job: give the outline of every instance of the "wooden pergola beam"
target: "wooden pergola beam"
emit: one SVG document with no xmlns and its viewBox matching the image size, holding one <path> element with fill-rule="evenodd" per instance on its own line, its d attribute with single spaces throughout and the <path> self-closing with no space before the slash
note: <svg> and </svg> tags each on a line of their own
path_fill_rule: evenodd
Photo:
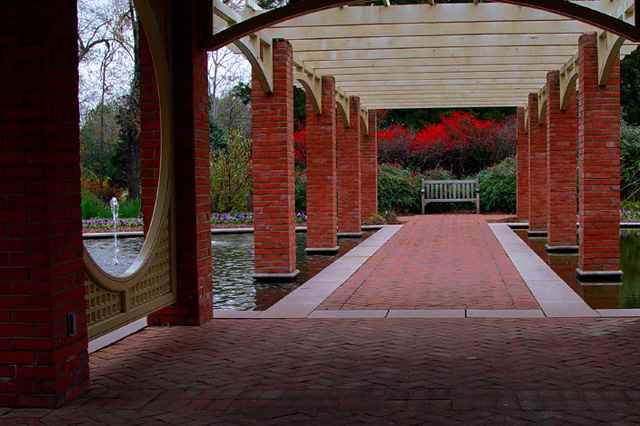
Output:
<svg viewBox="0 0 640 426">
<path fill-rule="evenodd" d="M 250 34 L 296 17 L 341 6 L 357 3 L 361 0 L 306 0 L 291 2 L 285 6 L 257 14 L 234 25 L 218 33 L 203 37 L 200 42 L 200 48 L 208 50 L 215 50 Z M 608 14 L 581 4 L 562 0 L 503 0 L 499 2 L 523 6 L 545 11 L 584 22 L 635 42 L 640 42 L 640 30 L 636 26 L 616 18 Z"/>
<path fill-rule="evenodd" d="M 285 37 L 294 47 L 294 63 L 297 79 L 307 90 L 315 93 L 318 79 L 323 75 L 335 76 L 339 109 L 346 117 L 345 106 L 350 95 L 360 96 L 362 108 L 386 105 L 430 105 L 463 101 L 465 105 L 516 105 L 525 103 L 529 93 L 539 92 L 543 112 L 544 91 L 539 90 L 546 82 L 546 72 L 555 69 L 561 70 L 562 93 L 565 98 L 575 88 L 571 62 L 575 60 L 578 37 L 585 32 L 597 30 L 593 26 L 551 13 L 545 8 L 536 9 L 524 8 L 502 2 L 475 4 L 442 4 L 437 6 L 426 4 L 334 8 L 283 22 L 250 36 L 262 40 Z M 610 1 L 588 2 L 595 12 L 630 23 L 635 17 L 635 0 L 614 0 Z M 607 65 L 621 52 L 630 52 L 633 46 L 622 46 L 624 39 L 617 35 L 600 31 L 601 81 L 607 77 Z M 228 26 L 236 21 L 234 27 L 248 20 L 271 13 L 253 5 L 248 10 L 220 14 Z M 587 2 L 575 2 L 581 8 Z M 245 21 L 238 22 L 240 15 Z"/>
</svg>

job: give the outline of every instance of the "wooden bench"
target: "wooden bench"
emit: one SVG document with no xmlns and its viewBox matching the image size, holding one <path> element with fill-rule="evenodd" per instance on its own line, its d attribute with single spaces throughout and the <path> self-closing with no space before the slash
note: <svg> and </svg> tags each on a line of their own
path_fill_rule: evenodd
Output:
<svg viewBox="0 0 640 426">
<path fill-rule="evenodd" d="M 425 205 L 431 202 L 476 202 L 476 213 L 480 215 L 480 196 L 479 192 L 478 179 L 472 180 L 426 180 L 422 179 L 422 187 L 421 191 L 422 197 L 422 214 L 425 214 Z"/>
</svg>

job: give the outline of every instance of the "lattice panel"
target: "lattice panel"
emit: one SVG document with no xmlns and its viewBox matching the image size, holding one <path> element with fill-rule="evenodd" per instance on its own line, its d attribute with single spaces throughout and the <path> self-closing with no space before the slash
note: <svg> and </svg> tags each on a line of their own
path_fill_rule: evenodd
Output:
<svg viewBox="0 0 640 426">
<path fill-rule="evenodd" d="M 88 277 L 85 283 L 86 291 L 87 313 L 87 320 L 89 326 L 102 320 L 122 313 L 122 302 L 121 293 L 110 292 L 101 288 L 94 282 L 90 279 Z"/>
<path fill-rule="evenodd" d="M 171 293 L 170 243 L 168 227 L 166 227 L 161 232 L 153 257 L 153 261 L 144 277 L 136 284 L 132 286 L 129 292 L 129 299 L 131 308 L 139 306 L 160 296 Z"/>
<path fill-rule="evenodd" d="M 165 219 L 165 223 L 161 227 L 159 236 L 150 256 L 150 264 L 142 277 L 132 278 L 127 291 L 119 292 L 112 292 L 100 286 L 101 285 L 88 277 L 85 283 L 86 291 L 87 314 L 90 339 L 142 317 L 159 309 L 159 304 L 165 306 L 176 299 L 171 299 L 172 294 L 169 221 Z M 129 301 L 122 300 L 126 294 Z M 159 299 L 162 295 L 165 299 Z M 124 310 L 128 304 L 128 310 Z"/>
</svg>

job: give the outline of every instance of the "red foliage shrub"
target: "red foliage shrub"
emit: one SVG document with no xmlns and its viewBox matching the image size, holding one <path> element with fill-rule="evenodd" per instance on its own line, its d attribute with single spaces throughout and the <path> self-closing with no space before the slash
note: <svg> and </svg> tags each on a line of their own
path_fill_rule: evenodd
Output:
<svg viewBox="0 0 640 426">
<path fill-rule="evenodd" d="M 306 128 L 301 127 L 296 131 L 294 133 L 294 153 L 295 167 L 298 169 L 306 169 Z"/>
<path fill-rule="evenodd" d="M 379 164 L 391 163 L 398 164 L 405 168 L 413 168 L 415 155 L 410 147 L 415 139 L 416 135 L 414 131 L 408 128 L 395 124 L 386 129 L 380 129 L 377 134 L 378 142 L 378 160 Z"/>
<path fill-rule="evenodd" d="M 491 120 L 480 120 L 468 113 L 458 111 L 447 117 L 443 117 L 440 123 L 429 125 L 415 134 L 412 130 L 394 124 L 388 129 L 378 130 L 378 159 L 381 164 L 390 162 L 397 163 L 407 168 L 420 171 L 442 167 L 459 176 L 471 175 L 515 153 L 516 138 L 515 133 L 515 116 L 501 123 Z"/>
</svg>

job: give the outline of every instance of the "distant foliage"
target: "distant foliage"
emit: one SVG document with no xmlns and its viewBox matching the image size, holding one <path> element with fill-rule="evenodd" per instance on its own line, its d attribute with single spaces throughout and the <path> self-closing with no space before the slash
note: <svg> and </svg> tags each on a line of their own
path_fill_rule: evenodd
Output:
<svg viewBox="0 0 640 426">
<path fill-rule="evenodd" d="M 118 213 L 118 217 L 123 219 L 128 218 L 140 218 L 141 214 L 141 198 L 132 199 L 124 202 L 119 206 Z"/>
<path fill-rule="evenodd" d="M 100 200 L 94 195 L 87 191 L 82 191 L 82 198 L 81 205 L 82 219 L 84 220 L 100 218 L 111 218 L 112 216 L 109 206 L 105 203 Z"/>
<path fill-rule="evenodd" d="M 91 192 L 83 190 L 81 203 L 82 219 L 84 220 L 97 219 L 110 219 L 113 217 L 109 203 L 102 201 Z M 141 206 L 141 198 L 129 200 L 119 199 L 118 218 L 125 219 L 140 218 Z"/>
<path fill-rule="evenodd" d="M 640 199 L 640 127 L 629 125 L 623 121 L 621 124 L 621 149 L 620 153 L 621 167 L 621 199 L 631 201 Z"/>
<path fill-rule="evenodd" d="M 419 208 L 419 199 L 420 195 L 419 188 L 419 177 L 414 173 L 396 164 L 384 164 L 378 167 L 378 210 L 381 212 L 389 211 L 404 212 L 416 212 Z"/>
<path fill-rule="evenodd" d="M 439 123 L 428 125 L 417 132 L 408 127 L 395 124 L 378 131 L 378 163 L 394 163 L 417 172 L 444 167 L 456 176 L 461 177 L 475 174 L 484 168 L 515 154 L 516 139 L 515 130 L 515 117 L 511 116 L 503 121 L 481 120 L 466 112 L 456 111 L 450 115 L 442 118 Z"/>
<path fill-rule="evenodd" d="M 81 182 L 81 186 L 83 193 L 83 199 L 86 195 L 91 194 L 91 196 L 107 204 L 113 197 L 117 198 L 121 202 L 124 198 L 124 192 L 122 188 L 112 184 L 106 180 L 102 182 L 102 199 L 100 196 L 100 183 L 99 179 L 88 171 L 84 170 Z"/>
<path fill-rule="evenodd" d="M 378 167 L 378 210 L 383 215 L 389 212 L 402 213 L 421 213 L 421 179 L 434 180 L 448 180 L 456 178 L 450 172 L 443 169 L 439 169 L 429 170 L 422 173 L 416 173 L 397 164 L 383 164 Z M 428 205 L 427 211 L 432 213 L 443 211 L 451 207 L 451 205 L 444 203 L 435 204 Z"/>
<path fill-rule="evenodd" d="M 402 167 L 414 170 L 422 169 L 424 162 L 423 156 L 415 153 L 412 148 L 412 144 L 416 136 L 416 132 L 409 128 L 398 125 L 393 125 L 385 129 L 378 130 L 377 139 L 378 137 L 378 164 L 396 164 Z"/>
<path fill-rule="evenodd" d="M 295 176 L 295 208 L 296 212 L 302 213 L 306 214 L 307 208 L 306 184 L 307 182 L 306 173 L 303 171 L 296 171 Z"/>
<path fill-rule="evenodd" d="M 226 148 L 226 142 L 227 134 L 226 130 L 215 117 L 210 111 L 209 118 L 209 130 L 210 150 L 218 152 Z"/>
<path fill-rule="evenodd" d="M 621 79 L 620 94 L 621 112 L 625 122 L 636 127 L 640 125 L 640 53 L 637 49 L 620 61 L 620 75 Z"/>
<path fill-rule="evenodd" d="M 440 123 L 426 127 L 417 134 L 412 146 L 413 153 L 424 156 L 428 168 L 443 167 L 451 171 L 457 176 L 464 176 L 477 173 L 484 168 L 497 162 L 509 155 L 515 154 L 515 123 L 513 119 L 505 122 L 496 122 L 492 120 L 479 120 L 469 113 L 461 112 L 454 112 L 451 116 L 442 118 Z"/>
<path fill-rule="evenodd" d="M 440 168 L 437 169 L 427 170 L 421 173 L 420 177 L 426 180 L 453 180 L 457 178 L 450 171 Z"/>
<path fill-rule="evenodd" d="M 218 152 L 212 151 L 210 155 L 211 212 L 249 211 L 248 204 L 252 186 L 251 145 L 251 140 L 244 138 L 238 131 L 231 131 L 228 136 L 226 148 Z"/>
<path fill-rule="evenodd" d="M 516 172 L 517 166 L 515 157 L 509 157 L 497 165 L 482 170 L 478 175 L 480 192 L 481 208 L 483 212 L 496 212 L 515 213 L 516 209 Z"/>
<path fill-rule="evenodd" d="M 306 129 L 303 125 L 299 123 L 296 127 L 300 128 L 294 132 L 294 156 L 295 166 L 296 170 L 302 170 L 306 169 Z"/>
</svg>

